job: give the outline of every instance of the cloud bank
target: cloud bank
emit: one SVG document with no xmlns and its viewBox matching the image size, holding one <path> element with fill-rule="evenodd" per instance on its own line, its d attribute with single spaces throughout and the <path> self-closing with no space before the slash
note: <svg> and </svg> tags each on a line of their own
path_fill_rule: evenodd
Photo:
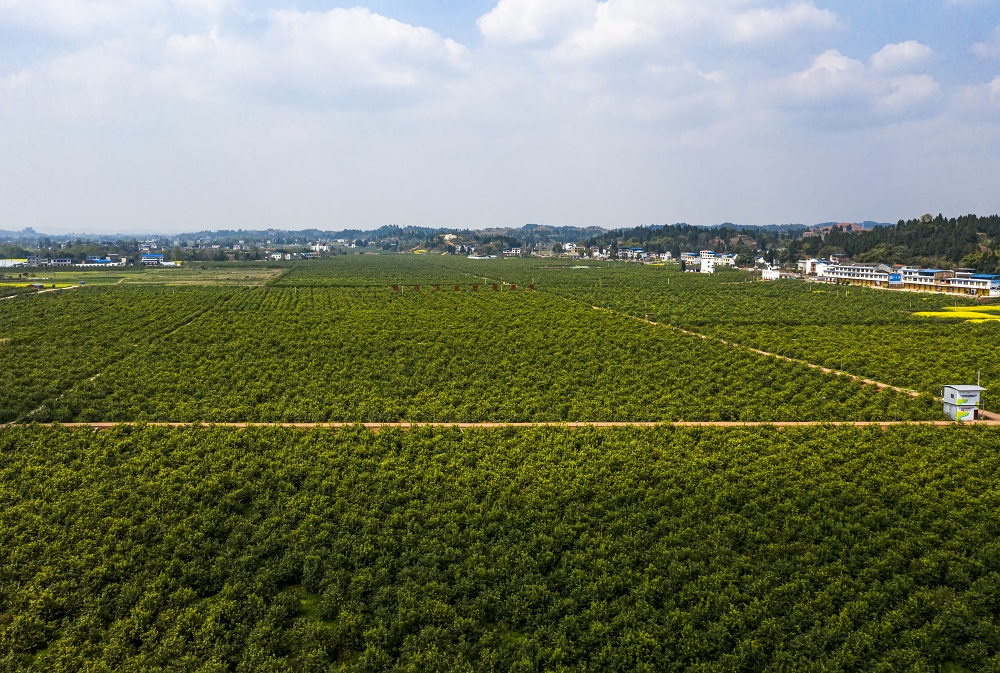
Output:
<svg viewBox="0 0 1000 673">
<path fill-rule="evenodd" d="M 976 180 L 944 180 L 936 186 L 917 171 L 930 162 L 985 174 L 996 169 L 1000 89 L 1000 29 L 987 26 L 976 40 L 961 47 L 916 34 L 899 40 L 898 30 L 868 30 L 856 20 L 871 5 L 840 6 L 807 0 L 499 0 L 479 17 L 464 39 L 357 5 L 309 10 L 261 0 L 0 0 L 0 27 L 15 38 L 0 64 L 0 228 L 135 228 L 327 225 L 374 227 L 389 222 L 457 226 L 496 226 L 534 221 L 621 226 L 649 222 L 769 221 L 898 217 L 925 211 L 998 210 Z M 987 12 L 977 3 L 942 3 L 938 11 Z M 986 73 L 971 83 L 963 58 Z"/>
</svg>

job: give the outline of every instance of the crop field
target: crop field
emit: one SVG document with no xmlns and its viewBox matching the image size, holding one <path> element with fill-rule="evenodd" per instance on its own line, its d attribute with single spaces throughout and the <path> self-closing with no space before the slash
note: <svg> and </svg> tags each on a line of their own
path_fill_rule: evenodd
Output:
<svg viewBox="0 0 1000 673">
<path fill-rule="evenodd" d="M 222 671 L 694 671 L 987 671 L 1000 665 L 998 483 L 1000 433 L 994 428 L 900 428 L 892 430 L 580 430 L 386 432 L 128 428 L 98 433 L 34 427 L 0 430 L 0 659 L 5 670 Z"/>
<path fill-rule="evenodd" d="M 255 262 L 238 264 L 203 262 L 195 262 L 179 267 L 118 268 L 51 270 L 38 271 L 38 281 L 47 285 L 53 282 L 73 284 L 100 285 L 125 284 L 136 285 L 199 285 L 259 286 L 274 279 L 290 269 L 290 263 Z"/>
<path fill-rule="evenodd" d="M 953 320 L 958 319 L 971 323 L 1000 320 L 1000 306 L 965 306 L 961 307 L 944 307 L 940 312 L 920 312 L 915 314 L 916 316 L 949 319 Z"/>
<path fill-rule="evenodd" d="M 138 273 L 127 276 L 124 282 L 131 284 L 160 285 L 206 285 L 257 286 L 262 285 L 288 271 L 289 267 L 271 263 L 258 262 L 239 264 L 218 264 L 194 262 L 178 268 L 164 268 L 150 267 Z"/>
<path fill-rule="evenodd" d="M 366 429 L 213 428 L 221 422 L 816 421 L 943 420 L 936 385 L 997 377 L 997 324 L 916 315 L 982 306 L 954 298 L 797 283 L 750 283 L 739 271 L 708 277 L 657 267 L 444 257 L 354 256 L 268 267 L 236 264 L 161 270 L 187 274 L 180 284 L 120 280 L 0 301 L 0 477 L 0 671 L 351 671 L 886 671 L 967 672 L 1000 670 L 1000 427 L 977 425 L 866 427 L 553 427 Z M 821 371 L 806 364 L 826 365 L 922 392 L 915 396 Z M 71 421 L 131 421 L 100 432 L 58 426 Z M 748 346 L 793 357 L 797 362 L 754 352 Z M 180 428 L 145 422 L 186 421 Z"/>
<path fill-rule="evenodd" d="M 395 285 L 411 291 L 415 285 L 433 286 L 437 284 L 445 286 L 464 283 L 470 285 L 476 282 L 472 273 L 479 263 L 490 269 L 503 269 L 505 260 L 493 260 L 480 262 L 452 256 L 445 258 L 438 255 L 425 256 L 407 255 L 349 255 L 297 264 L 273 284 L 280 287 L 374 287 L 382 289 Z"/>
<path fill-rule="evenodd" d="M 705 276 L 698 274 L 683 274 L 670 268 L 620 264 L 596 265 L 589 269 L 539 268 L 540 262 L 521 262 L 520 278 L 534 278 L 541 288 L 557 294 L 639 317 L 649 314 L 661 322 L 751 347 L 939 396 L 942 385 L 953 383 L 975 383 L 979 371 L 985 387 L 1000 379 L 1000 322 L 985 319 L 1000 309 L 995 300 L 989 305 L 952 295 L 892 291 L 790 281 L 749 283 L 746 273 L 731 272 Z M 1000 410 L 998 402 L 987 395 L 986 407 Z M 962 311 L 975 312 L 976 321 L 969 321 Z M 955 315 L 948 321 L 928 313 Z"/>
<path fill-rule="evenodd" d="M 0 421 L 116 421 L 612 421 L 733 420 L 754 421 L 919 420 L 941 416 L 932 399 L 883 390 L 809 368 L 646 324 L 549 293 L 506 287 L 499 292 L 458 271 L 412 258 L 420 265 L 421 291 L 408 283 L 397 293 L 371 279 L 356 286 L 334 285 L 332 280 L 374 278 L 380 260 L 351 261 L 342 277 L 321 266 L 301 265 L 301 287 L 292 272 L 265 288 L 135 288 L 128 285 L 78 289 L 50 304 L 45 297 L 0 307 L 0 324 L 9 343 L 0 353 L 0 363 L 9 362 L 19 381 L 0 405 Z M 400 264 L 399 273 L 410 271 L 407 258 Z"/>
</svg>

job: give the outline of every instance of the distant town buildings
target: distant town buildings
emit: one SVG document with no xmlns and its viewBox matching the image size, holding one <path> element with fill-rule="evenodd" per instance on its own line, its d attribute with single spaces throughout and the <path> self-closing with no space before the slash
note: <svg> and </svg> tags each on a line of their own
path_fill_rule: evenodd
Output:
<svg viewBox="0 0 1000 673">
<path fill-rule="evenodd" d="M 703 250 L 697 253 L 691 252 L 681 252 L 681 260 L 688 272 L 713 273 L 719 268 L 735 268 L 737 261 L 737 255 L 732 253 L 721 254 L 711 250 Z"/>
<path fill-rule="evenodd" d="M 843 264 L 832 261 L 811 259 L 798 261 L 799 270 L 807 277 L 813 277 L 820 282 L 841 283 L 871 287 L 891 289 L 937 292 L 987 297 L 1000 297 L 1000 275 L 976 273 L 972 270 L 927 269 L 911 266 L 879 264 Z"/>
<path fill-rule="evenodd" d="M 626 247 L 624 248 L 619 248 L 617 255 L 619 260 L 645 261 L 649 257 L 648 253 L 642 248 L 634 247 Z"/>
</svg>

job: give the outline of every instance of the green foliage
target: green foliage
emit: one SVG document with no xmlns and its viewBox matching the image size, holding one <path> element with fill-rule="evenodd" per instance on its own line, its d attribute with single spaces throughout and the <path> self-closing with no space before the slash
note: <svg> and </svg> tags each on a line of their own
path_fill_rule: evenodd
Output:
<svg viewBox="0 0 1000 673">
<path fill-rule="evenodd" d="M 618 264 L 581 270 L 566 267 L 545 269 L 524 267 L 520 277 L 536 277 L 540 287 L 563 296 L 640 317 L 651 313 L 656 320 L 744 345 L 938 396 L 943 384 L 975 382 L 978 369 L 987 388 L 1000 380 L 1000 363 L 994 346 L 1000 338 L 1000 324 L 970 324 L 917 317 L 913 313 L 977 302 L 952 295 L 904 292 L 800 282 L 746 282 L 750 276 L 734 281 L 732 276 L 682 274 L 662 268 Z M 998 401 L 987 395 L 986 404 L 995 409 Z"/>
<path fill-rule="evenodd" d="M 144 288 L 94 287 L 0 301 L 0 365 L 5 373 L 4 385 L 0 387 L 0 422 L 19 420 L 51 420 L 51 410 L 56 402 L 79 386 L 98 380 L 112 363 L 131 354 L 139 356 L 150 351 L 157 339 L 194 319 L 231 295 L 210 289 L 169 288 L 152 290 Z"/>
<path fill-rule="evenodd" d="M 0 673 L 11 671 L 926 671 L 987 671 L 1000 669 L 999 430 L 980 427 L 814 428 L 569 430 L 559 429 L 340 431 L 139 426 L 96 432 L 25 426 L 0 429 Z M 922 321 L 911 312 L 945 307 L 952 298 L 786 283 L 746 283 L 739 272 L 711 277 L 619 263 L 578 269 L 559 262 L 386 255 L 293 264 L 266 287 L 94 287 L 0 302 L 0 420 L 391 420 L 920 419 L 941 415 L 928 395 L 915 400 L 643 321 L 642 317 L 933 392 L 940 379 L 968 379 L 968 364 L 982 360 L 986 376 L 1000 374 L 991 352 L 996 326 Z"/>
<path fill-rule="evenodd" d="M 26 427 L 0 430 L 0 671 L 221 671 L 499 671 L 526 670 L 680 671 L 996 670 L 1000 650 L 998 486 L 1000 431 L 990 428 L 678 430 L 535 430 L 382 432 L 135 428 L 101 432 Z"/>
<path fill-rule="evenodd" d="M 0 406 L 6 419 L 117 421 L 435 421 L 878 420 L 936 418 L 941 414 L 931 401 L 869 387 L 811 369 L 643 323 L 542 292 L 453 289 L 451 284 L 395 293 L 388 287 L 281 286 L 253 289 L 132 290 L 120 287 L 81 291 L 53 305 L 37 302 L 12 310 L 11 343 L 0 354 L 15 369 L 19 383 Z M 54 327 L 45 327 L 36 316 L 44 309 L 58 316 Z M 41 348 L 46 357 L 26 357 Z"/>
<path fill-rule="evenodd" d="M 980 272 L 995 272 L 997 264 L 995 252 L 988 248 L 986 254 L 981 249 L 984 243 L 979 234 L 995 247 L 1000 240 L 1000 216 L 981 217 L 970 215 L 948 219 L 940 215 L 933 217 L 928 216 L 908 221 L 900 221 L 895 227 L 879 227 L 858 233 L 846 233 L 835 227 L 826 238 L 826 243 L 860 261 L 897 262 L 915 263 L 921 260 L 933 260 L 953 266 L 963 263 L 973 262 Z"/>
</svg>

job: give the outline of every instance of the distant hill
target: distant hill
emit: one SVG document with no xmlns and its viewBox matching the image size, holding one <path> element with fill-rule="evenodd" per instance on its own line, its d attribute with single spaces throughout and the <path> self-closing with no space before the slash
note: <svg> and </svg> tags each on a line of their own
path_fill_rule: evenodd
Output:
<svg viewBox="0 0 1000 673">
<path fill-rule="evenodd" d="M 901 220 L 895 225 L 882 225 L 857 233 L 842 232 L 835 228 L 824 236 L 824 244 L 839 251 L 860 262 L 908 263 L 930 266 L 965 267 L 991 273 L 1000 271 L 998 252 L 1000 245 L 1000 216 L 995 215 L 984 217 L 969 215 L 956 218 L 926 215 L 920 218 L 906 221 Z"/>
<path fill-rule="evenodd" d="M 879 227 L 890 227 L 895 225 L 888 223 L 883 223 L 871 221 L 866 221 L 858 223 L 851 223 L 854 227 L 867 230 Z M 842 222 L 823 222 L 809 227 L 810 230 L 824 229 L 846 224 Z"/>
</svg>

